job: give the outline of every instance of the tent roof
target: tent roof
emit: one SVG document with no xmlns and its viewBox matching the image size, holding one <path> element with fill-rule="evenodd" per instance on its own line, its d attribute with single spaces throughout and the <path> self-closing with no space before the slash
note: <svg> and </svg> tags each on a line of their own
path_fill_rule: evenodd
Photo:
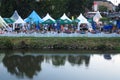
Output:
<svg viewBox="0 0 120 80">
<path fill-rule="evenodd" d="M 43 21 L 38 14 L 34 11 L 23 21 L 28 22 L 35 23 L 39 23 L 43 22 Z"/>
<path fill-rule="evenodd" d="M 80 22 L 80 20 L 79 19 L 75 19 L 75 20 L 72 21 L 76 23 Z"/>
<path fill-rule="evenodd" d="M 55 22 L 55 18 L 54 20 L 49 14 L 48 12 L 45 17 L 44 16 L 43 21 L 45 21 L 49 19 Z"/>
<path fill-rule="evenodd" d="M 81 21 L 79 22 L 81 23 L 89 23 L 85 17 L 81 14 L 76 18 Z"/>
<path fill-rule="evenodd" d="M 98 22 L 101 17 L 102 19 L 102 17 L 99 11 L 97 11 L 97 12 L 93 18 L 93 21 Z"/>
<path fill-rule="evenodd" d="M 62 17 L 60 19 L 64 20 L 68 19 L 66 20 L 73 21 L 71 19 L 67 17 L 65 13 L 64 13 Z"/>
<path fill-rule="evenodd" d="M 19 16 L 18 20 L 17 20 L 13 23 L 16 23 L 21 24 L 19 23 L 24 24 L 27 23 Z"/>
<path fill-rule="evenodd" d="M 19 17 L 19 15 L 17 11 L 15 10 L 12 16 L 11 15 L 11 20 L 12 18 L 15 22 Z"/>
<path fill-rule="evenodd" d="M 15 23 L 13 22 L 15 21 L 10 18 L 4 18 L 4 21 L 9 24 Z"/>
<path fill-rule="evenodd" d="M 57 22 L 50 19 L 48 19 L 43 22 L 41 23 L 44 24 L 55 24 Z"/>
<path fill-rule="evenodd" d="M 0 17 L 0 27 L 4 27 L 9 26 L 7 24 L 1 16 Z"/>
<path fill-rule="evenodd" d="M 69 19 L 66 19 L 62 20 L 64 19 L 60 19 L 57 21 L 61 24 L 71 24 L 73 22 L 68 20 Z"/>
<path fill-rule="evenodd" d="M 102 18 L 102 17 L 99 11 L 98 10 L 94 17 L 97 17 Z"/>
</svg>

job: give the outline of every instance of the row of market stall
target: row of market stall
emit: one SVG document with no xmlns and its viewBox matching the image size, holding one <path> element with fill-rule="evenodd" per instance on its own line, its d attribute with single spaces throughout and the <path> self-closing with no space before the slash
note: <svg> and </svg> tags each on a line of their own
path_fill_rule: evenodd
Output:
<svg viewBox="0 0 120 80">
<path fill-rule="evenodd" d="M 5 28 L 10 24 L 14 25 L 13 26 L 12 29 L 14 30 L 15 29 L 15 25 L 18 24 L 24 24 L 22 25 L 27 24 L 33 24 L 37 25 L 42 24 L 49 24 L 47 25 L 56 24 L 62 25 L 65 24 L 72 24 L 76 23 L 77 25 L 77 29 L 80 30 L 80 27 L 79 26 L 83 23 L 88 25 L 88 27 L 87 25 L 88 29 L 93 29 L 92 25 L 90 24 L 90 20 L 89 22 L 81 13 L 76 19 L 73 20 L 66 16 L 65 12 L 62 17 L 61 17 L 57 20 L 56 20 L 49 15 L 49 13 L 47 13 L 45 17 L 41 18 L 34 10 L 27 18 L 23 19 L 21 17 L 16 10 L 13 15 L 9 18 L 2 18 L 0 15 L 0 27 L 4 27 Z M 93 21 L 97 23 L 99 22 L 100 18 L 102 18 L 102 16 L 101 16 L 99 11 L 95 13 L 97 14 L 94 16 L 92 21 Z"/>
</svg>

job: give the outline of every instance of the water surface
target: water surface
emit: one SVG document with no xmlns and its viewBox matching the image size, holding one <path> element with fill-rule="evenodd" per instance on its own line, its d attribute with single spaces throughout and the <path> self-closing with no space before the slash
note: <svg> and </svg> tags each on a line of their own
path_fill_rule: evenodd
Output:
<svg viewBox="0 0 120 80">
<path fill-rule="evenodd" d="M 67 53 L 46 53 L 48 54 L 42 53 L 37 53 L 31 52 L 27 53 L 15 52 L 10 54 L 4 53 L 0 53 L 0 80 L 120 80 L 120 54 L 118 53 L 106 54 L 86 53 L 71 54 Z"/>
</svg>

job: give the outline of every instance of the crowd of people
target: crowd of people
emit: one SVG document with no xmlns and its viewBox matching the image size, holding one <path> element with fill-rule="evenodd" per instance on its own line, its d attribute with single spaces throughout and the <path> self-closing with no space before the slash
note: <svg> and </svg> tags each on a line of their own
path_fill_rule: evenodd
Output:
<svg viewBox="0 0 120 80">
<path fill-rule="evenodd" d="M 0 29 L 0 34 L 9 33 L 7 32 L 16 34 L 21 33 L 30 34 L 35 32 L 38 33 L 43 34 L 48 32 L 57 33 L 67 33 L 65 34 L 77 33 L 84 34 L 89 32 L 95 34 L 103 32 L 107 34 L 110 33 L 115 33 L 120 34 L 120 28 L 119 30 L 120 26 L 120 22 L 119 20 L 117 21 L 111 21 L 111 23 L 105 23 L 105 22 L 97 24 L 94 22 L 90 23 L 90 25 L 89 25 L 85 23 L 81 23 L 79 26 L 77 23 L 67 24 L 37 24 L 39 25 L 27 23 L 25 24 L 10 24 L 6 27 Z"/>
</svg>

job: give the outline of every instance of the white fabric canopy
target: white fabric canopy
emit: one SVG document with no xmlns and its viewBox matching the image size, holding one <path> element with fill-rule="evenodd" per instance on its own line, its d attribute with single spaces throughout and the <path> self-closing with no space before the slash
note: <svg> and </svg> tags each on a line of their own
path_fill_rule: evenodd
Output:
<svg viewBox="0 0 120 80">
<path fill-rule="evenodd" d="M 78 23 L 89 23 L 85 17 L 81 14 L 76 18 L 79 20 L 81 21 Z"/>
<path fill-rule="evenodd" d="M 4 21 L 2 17 L 0 15 L 0 27 L 4 27 L 7 28 L 5 27 L 9 25 Z"/>
<path fill-rule="evenodd" d="M 97 12 L 93 18 L 93 22 L 94 20 L 97 24 L 99 21 L 101 17 L 102 19 L 102 17 L 99 11 L 97 11 Z"/>
<path fill-rule="evenodd" d="M 43 21 L 45 21 L 49 19 L 53 21 L 54 21 L 56 20 L 52 18 L 49 14 L 48 12 L 47 14 L 43 19 Z"/>
<path fill-rule="evenodd" d="M 78 27 L 77 30 L 80 30 L 80 25 L 83 23 L 87 24 L 87 28 L 91 31 L 92 30 L 92 26 L 91 25 L 87 20 L 82 14 L 80 14 L 77 19 L 81 21 L 78 23 Z"/>
<path fill-rule="evenodd" d="M 65 20 L 66 19 L 70 21 L 73 21 L 71 19 L 67 17 L 65 13 L 64 13 L 62 17 L 59 19 Z"/>
<path fill-rule="evenodd" d="M 18 20 L 19 16 L 18 11 L 17 13 L 16 9 L 11 17 L 11 19 L 15 20 L 14 21 Z"/>
<path fill-rule="evenodd" d="M 26 22 L 19 16 L 18 20 L 16 20 L 13 24 L 13 30 L 15 30 L 15 24 L 23 24 L 23 26 Z"/>
<path fill-rule="evenodd" d="M 17 19 L 14 23 L 17 24 L 25 24 L 26 23 L 19 15 L 18 21 Z"/>
</svg>

